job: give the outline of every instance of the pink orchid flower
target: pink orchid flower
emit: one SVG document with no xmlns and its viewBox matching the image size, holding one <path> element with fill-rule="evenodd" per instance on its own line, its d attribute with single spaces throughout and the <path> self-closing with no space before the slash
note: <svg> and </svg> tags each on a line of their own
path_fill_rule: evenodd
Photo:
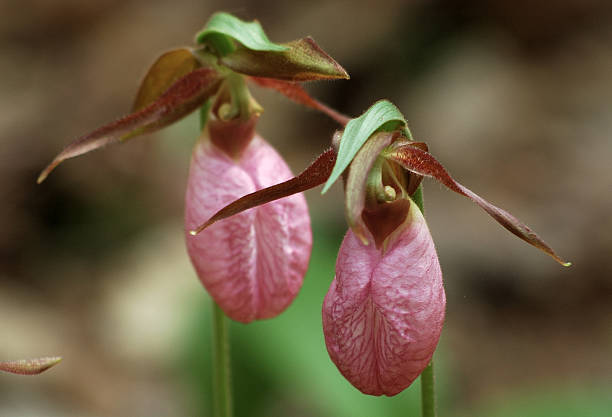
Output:
<svg viewBox="0 0 612 417">
<path fill-rule="evenodd" d="M 442 281 L 442 274 L 433 241 L 424 218 L 416 205 L 411 202 L 408 218 L 394 233 L 384 251 L 373 245 L 366 245 L 349 229 L 341 245 L 336 266 L 336 274 L 323 303 L 323 329 L 328 353 L 344 377 L 363 393 L 373 395 L 395 395 L 410 385 L 421 373 L 432 358 L 440 336 L 444 319 L 446 302 Z"/>
<path fill-rule="evenodd" d="M 275 317 L 287 308 L 299 291 L 308 265 L 312 243 L 310 220 L 306 203 L 301 193 L 251 209 L 218 222 L 195 236 L 188 232 L 186 238 L 188 253 L 199 277 L 208 292 L 230 318 L 245 323 L 255 320 Z M 279 154 L 263 139 L 251 129 L 234 130 L 226 126 L 222 143 L 217 137 L 223 129 L 224 122 L 211 121 L 209 128 L 210 135 L 202 137 L 195 147 L 192 158 L 185 200 L 185 223 L 187 231 L 195 229 L 203 219 L 208 219 L 219 209 L 238 198 L 292 177 L 291 171 Z M 236 143 L 246 147 L 234 158 L 221 148 L 215 142 L 226 148 Z"/>
<path fill-rule="evenodd" d="M 401 130 L 391 131 L 382 130 L 368 134 L 365 141 L 350 158 L 350 167 L 345 164 L 336 177 L 349 168 L 343 175 L 346 196 L 345 207 L 349 229 L 339 251 L 335 276 L 323 303 L 322 318 L 326 346 L 331 359 L 345 378 L 365 394 L 393 396 L 405 389 L 420 375 L 430 362 L 439 340 L 445 315 L 446 302 L 440 266 L 431 235 L 421 212 L 414 199 L 420 199 L 419 185 L 423 177 L 434 178 L 451 190 L 470 199 L 511 233 L 549 255 L 562 265 L 569 266 L 555 251 L 527 226 L 506 211 L 490 203 L 453 179 L 441 164 L 429 153 L 426 143 L 410 141 Z M 338 131 L 332 141 L 334 146 L 323 153 L 302 173 L 286 181 L 251 192 L 223 206 L 197 230 L 203 230 L 234 216 L 240 216 L 284 198 L 317 186 L 331 179 L 342 149 L 337 150 L 342 134 Z M 359 133 L 367 118 L 363 116 L 352 120 L 354 132 Z M 378 122 L 383 112 L 370 118 Z"/>
</svg>

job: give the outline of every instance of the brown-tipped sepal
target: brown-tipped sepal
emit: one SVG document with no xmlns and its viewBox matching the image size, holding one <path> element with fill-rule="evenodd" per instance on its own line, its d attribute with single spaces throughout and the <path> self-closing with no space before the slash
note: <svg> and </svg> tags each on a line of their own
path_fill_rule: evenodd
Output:
<svg viewBox="0 0 612 417">
<path fill-rule="evenodd" d="M 249 22 L 243 21 L 228 13 L 220 12 L 211 16 L 204 29 L 196 35 L 196 42 L 208 46 L 219 59 L 220 63 L 238 73 L 248 75 L 292 81 L 305 81 L 327 79 L 349 79 L 346 71 L 309 37 L 282 44 L 278 44 L 270 41 L 258 21 Z"/>
<path fill-rule="evenodd" d="M 349 79 L 348 73 L 311 38 L 308 37 L 283 44 L 287 49 L 283 51 L 259 51 L 239 46 L 232 52 L 222 57 L 219 62 L 236 72 L 247 75 L 297 82 L 318 80 Z"/>
<path fill-rule="evenodd" d="M 431 177 L 437 180 L 453 191 L 469 198 L 496 220 L 499 224 L 518 237 L 533 246 L 543 251 L 549 255 L 563 266 L 571 266 L 570 262 L 565 261 L 545 242 L 530 228 L 512 215 L 506 211 L 490 203 L 453 179 L 442 165 L 431 154 L 409 142 L 396 142 L 390 150 L 384 153 L 384 157 L 402 166 L 406 169 L 419 175 Z"/>
</svg>

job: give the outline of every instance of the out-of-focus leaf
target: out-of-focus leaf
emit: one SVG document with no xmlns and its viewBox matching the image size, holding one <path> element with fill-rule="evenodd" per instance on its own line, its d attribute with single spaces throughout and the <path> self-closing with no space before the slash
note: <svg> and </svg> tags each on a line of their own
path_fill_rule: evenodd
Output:
<svg viewBox="0 0 612 417">
<path fill-rule="evenodd" d="M 373 135 L 368 139 L 355 156 L 351 164 L 346 181 L 345 194 L 345 211 L 349 227 L 351 227 L 356 236 L 366 245 L 368 244 L 367 234 L 365 230 L 366 226 L 363 221 L 362 217 L 362 213 L 366 203 L 366 193 L 368 178 L 373 167 L 382 150 L 391 144 L 394 138 L 394 134 L 390 132 L 380 132 Z"/>
<path fill-rule="evenodd" d="M 60 362 L 63 359 L 60 357 L 42 357 L 42 358 L 22 360 L 0 361 L 0 370 L 11 373 L 25 375 L 34 375 L 39 374 L 45 371 Z"/>
<path fill-rule="evenodd" d="M 285 197 L 308 190 L 324 183 L 329 176 L 336 159 L 336 153 L 334 149 L 330 148 L 320 155 L 313 163 L 297 176 L 289 180 L 257 191 L 246 195 L 224 207 L 216 213 L 207 221 L 194 230 L 190 231 L 190 234 L 195 235 L 216 222 L 257 206 Z"/>
<path fill-rule="evenodd" d="M 260 86 L 266 88 L 274 89 L 293 101 L 321 112 L 327 115 L 340 124 L 344 126 L 347 124 L 350 118 L 338 112 L 313 98 L 297 83 L 272 79 L 270 78 L 250 77 L 250 79 Z"/>
<path fill-rule="evenodd" d="M 222 64 L 238 73 L 260 77 L 265 77 L 289 81 L 304 81 L 338 79 L 349 79 L 347 72 L 333 59 L 318 46 L 311 37 L 282 44 L 288 48 L 283 51 L 258 51 L 243 47 L 238 47 L 232 52 L 219 59 Z"/>
<path fill-rule="evenodd" d="M 67 146 L 41 173 L 37 182 L 41 183 L 55 167 L 63 161 L 111 144 L 123 141 L 142 134 L 152 132 L 167 126 L 189 114 L 200 106 L 210 97 L 215 94 L 222 80 L 217 72 L 209 68 L 201 68 L 193 71 L 176 81 L 168 90 L 152 103 L 138 111 L 97 129 L 90 133 L 77 139 Z"/>
<path fill-rule="evenodd" d="M 406 169 L 421 175 L 434 178 L 453 191 L 471 199 L 473 201 L 505 228 L 512 233 L 533 246 L 543 251 L 552 257 L 558 262 L 564 266 L 568 266 L 572 264 L 565 261 L 560 258 L 549 245 L 544 242 L 536 233 L 509 213 L 504 210 L 493 205 L 456 181 L 450 176 L 446 170 L 431 154 L 408 143 L 401 143 L 394 146 L 384 156 L 400 164 Z"/>
<path fill-rule="evenodd" d="M 207 43 L 211 44 L 221 56 L 233 51 L 235 47 L 232 43 L 232 39 L 239 42 L 247 48 L 252 50 L 263 51 L 283 51 L 288 48 L 282 45 L 276 44 L 269 40 L 258 21 L 246 22 L 241 20 L 230 14 L 223 12 L 218 12 L 211 17 L 204 28 L 196 36 L 196 42 L 200 44 Z"/>
<path fill-rule="evenodd" d="M 337 160 L 330 177 L 323 188 L 322 193 L 325 193 L 342 174 L 349 165 L 361 147 L 373 133 L 379 130 L 384 130 L 388 131 L 407 126 L 404 117 L 398 109 L 390 102 L 386 100 L 380 100 L 373 105 L 364 113 L 359 117 L 348 122 L 344 131 L 340 142 Z"/>
<path fill-rule="evenodd" d="M 166 52 L 157 58 L 148 71 L 141 84 L 134 103 L 132 111 L 135 112 L 154 102 L 159 97 L 173 84 L 179 79 L 200 66 L 199 62 L 192 53 L 189 48 L 180 48 Z"/>
</svg>

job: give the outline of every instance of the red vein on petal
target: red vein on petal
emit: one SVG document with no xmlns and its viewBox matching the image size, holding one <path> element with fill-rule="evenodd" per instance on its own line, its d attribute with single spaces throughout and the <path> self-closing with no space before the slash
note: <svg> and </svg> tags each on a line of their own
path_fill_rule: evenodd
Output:
<svg viewBox="0 0 612 417">
<path fill-rule="evenodd" d="M 521 239 L 548 254 L 558 262 L 564 266 L 570 266 L 571 263 L 565 261 L 556 254 L 553 249 L 540 238 L 533 230 L 506 211 L 490 203 L 470 190 L 454 180 L 442 165 L 432 155 L 425 151 L 409 144 L 401 144 L 393 148 L 388 154 L 384 155 L 400 164 L 406 169 L 421 175 L 431 177 L 436 179 L 453 191 L 471 199 L 506 229 Z"/>
<path fill-rule="evenodd" d="M 301 173 L 295 177 L 286 181 L 257 191 L 246 195 L 236 200 L 223 208 L 216 213 L 207 221 L 195 229 L 190 231 L 190 235 L 196 235 L 217 221 L 227 218 L 251 208 L 313 188 L 324 183 L 330 175 L 336 160 L 337 155 L 334 149 L 330 148 L 323 153 L 308 167 Z"/>
<path fill-rule="evenodd" d="M 221 81 L 216 71 L 210 68 L 201 68 L 193 71 L 178 80 L 163 94 L 157 100 L 138 111 L 130 114 L 95 130 L 88 134 L 77 139 L 71 143 L 43 170 L 38 178 L 37 183 L 44 181 L 51 171 L 63 161 L 111 144 L 120 142 L 144 133 L 149 133 L 162 128 L 182 118 L 203 104 L 211 95 L 215 93 Z"/>
<path fill-rule="evenodd" d="M 294 82 L 284 81 L 269 78 L 257 77 L 250 77 L 250 79 L 261 87 L 273 89 L 284 95 L 291 100 L 307 107 L 309 107 L 319 111 L 327 115 L 344 127 L 350 121 L 349 117 L 340 113 L 319 101 L 313 98 L 305 91 L 301 85 Z"/>
<path fill-rule="evenodd" d="M 0 361 L 0 370 L 11 373 L 25 375 L 34 375 L 39 374 L 45 371 L 60 362 L 63 359 L 60 357 L 43 357 L 41 358 L 4 361 Z"/>
</svg>

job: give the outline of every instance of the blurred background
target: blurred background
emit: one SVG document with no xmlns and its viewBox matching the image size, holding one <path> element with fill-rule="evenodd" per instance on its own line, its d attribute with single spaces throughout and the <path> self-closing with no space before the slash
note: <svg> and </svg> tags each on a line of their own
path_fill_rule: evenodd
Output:
<svg viewBox="0 0 612 417">
<path fill-rule="evenodd" d="M 197 118 L 193 116 L 158 133 L 66 162 L 39 187 L 34 183 L 40 170 L 72 139 L 129 111 L 141 77 L 161 51 L 188 44 L 214 11 L 226 10 L 244 19 L 259 18 L 271 40 L 282 42 L 310 35 L 348 71 L 352 80 L 307 85 L 311 93 L 346 114 L 358 116 L 377 99 L 389 98 L 405 113 L 416 139 L 428 142 L 431 151 L 461 183 L 528 223 L 574 266 L 566 269 L 505 231 L 468 200 L 425 180 L 426 213 L 445 275 L 448 303 L 447 319 L 436 357 L 439 411 L 442 416 L 600 417 L 612 415 L 612 164 L 612 3 L 604 0 L 521 0 L 310 2 L 155 0 L 3 0 L 0 4 L 0 231 L 0 359 L 62 355 L 64 362 L 38 378 L 0 374 L 0 416 L 102 416 L 211 416 L 209 299 L 192 270 L 184 248 L 182 223 L 183 197 L 191 149 L 197 136 Z M 236 416 L 371 417 L 419 414 L 419 382 L 394 398 L 365 397 L 344 380 L 327 356 L 321 328 L 320 305 L 333 276 L 335 257 L 345 229 L 340 185 L 321 197 L 319 188 L 307 194 L 313 222 L 314 250 L 302 291 L 290 308 L 278 318 L 248 325 L 231 324 Z M 258 130 L 284 155 L 295 172 L 301 171 L 329 142 L 336 125 L 322 115 L 300 108 L 277 94 L 253 88 L 253 93 L 265 108 Z"/>
</svg>

